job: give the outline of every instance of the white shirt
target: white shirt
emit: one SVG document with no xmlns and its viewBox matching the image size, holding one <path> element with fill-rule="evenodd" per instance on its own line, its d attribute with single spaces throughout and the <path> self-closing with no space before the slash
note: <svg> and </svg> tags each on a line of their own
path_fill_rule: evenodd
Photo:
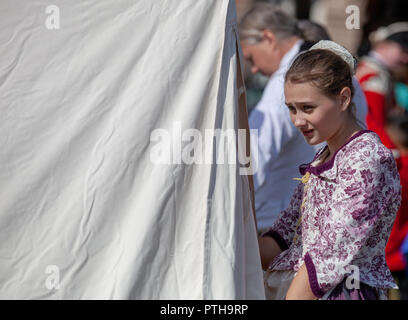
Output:
<svg viewBox="0 0 408 320">
<path fill-rule="evenodd" d="M 297 128 L 292 124 L 287 106 L 285 105 L 284 88 L 284 76 L 290 65 L 297 54 L 303 41 L 299 40 L 283 57 L 278 69 L 271 77 L 264 91 L 262 98 L 251 113 L 249 119 L 249 125 L 251 129 L 258 129 L 258 146 L 254 140 L 251 141 L 251 150 L 252 154 L 258 153 L 257 170 L 254 175 L 255 197 L 255 204 L 258 228 L 263 229 L 271 226 L 280 212 L 287 208 L 298 181 L 292 179 L 300 176 L 298 168 L 300 164 L 309 162 L 313 159 L 315 152 L 314 147 L 306 143 L 303 136 Z"/>
<path fill-rule="evenodd" d="M 364 126 L 364 129 L 368 128 L 367 127 L 366 122 L 366 118 L 368 110 L 367 102 L 365 96 L 357 79 L 354 75 L 352 80 L 355 92 L 354 94 L 353 101 L 356 107 L 356 117 L 359 122 L 360 125 Z"/>
</svg>

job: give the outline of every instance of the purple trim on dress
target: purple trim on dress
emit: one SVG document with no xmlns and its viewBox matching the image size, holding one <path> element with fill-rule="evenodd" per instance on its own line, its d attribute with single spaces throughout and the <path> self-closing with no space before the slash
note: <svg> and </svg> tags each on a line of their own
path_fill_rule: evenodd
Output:
<svg viewBox="0 0 408 320">
<path fill-rule="evenodd" d="M 335 152 L 332 158 L 328 161 L 322 164 L 315 166 L 316 167 L 311 166 L 311 163 L 316 160 L 318 154 L 321 154 L 328 146 L 324 147 L 324 149 L 316 155 L 313 161 L 307 164 L 302 164 L 299 168 L 300 173 L 303 175 L 307 172 L 309 172 L 315 175 L 319 175 L 323 172 L 332 168 L 334 164 L 334 161 L 336 156 L 339 151 L 353 140 L 362 135 L 363 134 L 370 132 L 374 132 L 370 130 L 361 130 L 354 135 L 342 146 Z"/>
<path fill-rule="evenodd" d="M 286 242 L 280 234 L 274 230 L 271 229 L 263 234 L 262 237 L 266 237 L 267 236 L 271 237 L 275 240 L 282 251 L 284 251 L 288 249 L 289 247 Z"/>
<path fill-rule="evenodd" d="M 309 283 L 312 291 L 315 296 L 319 298 L 321 298 L 324 294 L 324 293 L 321 289 L 318 283 L 315 266 L 314 265 L 309 253 L 306 253 L 304 260 L 308 274 Z"/>
</svg>

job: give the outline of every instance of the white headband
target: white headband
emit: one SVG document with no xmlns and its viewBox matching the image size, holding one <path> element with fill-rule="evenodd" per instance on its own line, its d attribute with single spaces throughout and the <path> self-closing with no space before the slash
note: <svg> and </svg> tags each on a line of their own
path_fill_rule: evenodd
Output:
<svg viewBox="0 0 408 320">
<path fill-rule="evenodd" d="M 335 42 L 328 40 L 321 40 L 310 48 L 309 50 L 319 49 L 323 49 L 328 50 L 336 54 L 342 58 L 349 66 L 351 71 L 351 74 L 354 75 L 357 64 L 356 60 L 347 49 L 340 45 Z"/>
</svg>

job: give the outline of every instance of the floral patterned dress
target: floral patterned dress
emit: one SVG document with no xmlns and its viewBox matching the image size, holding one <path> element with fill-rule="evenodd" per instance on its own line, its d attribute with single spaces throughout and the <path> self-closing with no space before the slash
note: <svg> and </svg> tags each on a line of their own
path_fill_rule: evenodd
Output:
<svg viewBox="0 0 408 320">
<path fill-rule="evenodd" d="M 386 264 L 385 249 L 401 199 L 401 189 L 398 171 L 392 154 L 381 142 L 377 134 L 368 130 L 362 130 L 350 138 L 334 155 L 330 161 L 321 163 L 329 152 L 327 147 L 319 151 L 312 163 L 300 166 L 300 171 L 303 176 L 302 181 L 297 187 L 287 210 L 283 211 L 270 229 L 265 235 L 272 236 L 283 250 L 270 264 L 269 270 L 290 270 L 297 271 L 305 263 L 308 272 L 309 282 L 314 295 L 320 298 L 342 285 L 351 274 L 365 287 L 374 288 L 380 298 L 384 297 L 385 289 L 397 287 Z"/>
</svg>

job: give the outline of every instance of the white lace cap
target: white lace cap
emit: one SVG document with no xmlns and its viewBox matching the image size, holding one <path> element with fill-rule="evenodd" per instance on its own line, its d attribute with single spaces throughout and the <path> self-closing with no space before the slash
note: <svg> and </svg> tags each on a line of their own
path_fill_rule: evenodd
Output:
<svg viewBox="0 0 408 320">
<path fill-rule="evenodd" d="M 335 42 L 328 40 L 321 40 L 310 48 L 309 50 L 319 49 L 323 49 L 328 50 L 336 54 L 342 58 L 349 66 L 351 71 L 351 74 L 354 75 L 355 73 L 357 62 L 355 58 L 353 56 L 347 49 L 340 45 Z"/>
</svg>

